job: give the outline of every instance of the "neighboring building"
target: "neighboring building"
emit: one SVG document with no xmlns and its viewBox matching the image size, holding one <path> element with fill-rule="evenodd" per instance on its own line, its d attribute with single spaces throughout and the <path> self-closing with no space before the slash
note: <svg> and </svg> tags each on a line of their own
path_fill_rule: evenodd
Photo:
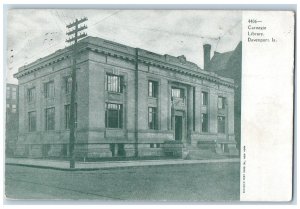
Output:
<svg viewBox="0 0 300 209">
<path fill-rule="evenodd" d="M 12 84 L 7 84 L 6 87 L 6 144 L 5 142 L 6 148 L 6 156 L 10 157 L 14 155 L 14 152 L 16 143 L 18 136 L 18 85 Z"/>
<path fill-rule="evenodd" d="M 234 131 L 234 83 L 232 79 L 225 78 L 201 69 L 197 65 L 186 60 L 184 56 L 159 55 L 142 49 L 134 48 L 95 37 L 88 37 L 79 42 L 77 59 L 76 118 L 76 148 L 75 152 L 77 157 L 94 158 L 122 156 L 130 157 L 137 156 L 164 156 L 181 149 L 183 144 L 183 151 L 205 153 L 209 150 L 215 153 L 233 155 L 237 155 Z M 22 104 L 19 109 L 19 135 L 16 152 L 19 156 L 38 157 L 59 157 L 68 155 L 69 131 L 69 119 L 71 59 L 72 53 L 68 47 L 36 61 L 19 69 L 15 76 L 19 81 L 19 99 Z"/>
<path fill-rule="evenodd" d="M 208 71 L 213 72 L 221 76 L 233 79 L 236 86 L 234 101 L 234 109 L 235 121 L 234 128 L 235 132 L 236 140 L 238 144 L 238 148 L 240 148 L 241 132 L 241 84 L 242 62 L 242 43 L 241 41 L 233 51 L 223 53 L 215 52 L 211 60 L 208 65 Z"/>
</svg>

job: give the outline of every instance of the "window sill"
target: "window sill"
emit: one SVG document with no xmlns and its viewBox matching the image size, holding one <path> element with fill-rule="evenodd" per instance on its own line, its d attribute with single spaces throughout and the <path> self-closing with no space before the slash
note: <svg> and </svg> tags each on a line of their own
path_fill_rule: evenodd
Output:
<svg viewBox="0 0 300 209">
<path fill-rule="evenodd" d="M 207 130 L 207 132 L 201 132 L 202 135 L 210 135 L 211 133 L 210 134 Z"/>
<path fill-rule="evenodd" d="M 105 91 L 110 94 L 122 95 L 124 93 L 122 92 L 117 92 L 109 91 Z"/>
<path fill-rule="evenodd" d="M 45 132 L 55 132 L 57 130 L 45 130 Z"/>
<path fill-rule="evenodd" d="M 148 128 L 148 131 L 152 132 L 156 132 L 160 130 L 158 129 L 152 129 Z"/>
</svg>

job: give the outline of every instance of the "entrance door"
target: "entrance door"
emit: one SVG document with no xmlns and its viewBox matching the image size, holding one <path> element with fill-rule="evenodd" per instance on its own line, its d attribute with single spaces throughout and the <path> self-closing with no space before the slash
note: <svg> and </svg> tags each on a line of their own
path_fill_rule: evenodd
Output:
<svg viewBox="0 0 300 209">
<path fill-rule="evenodd" d="M 175 140 L 177 141 L 181 141 L 182 139 L 182 116 L 175 116 Z"/>
</svg>

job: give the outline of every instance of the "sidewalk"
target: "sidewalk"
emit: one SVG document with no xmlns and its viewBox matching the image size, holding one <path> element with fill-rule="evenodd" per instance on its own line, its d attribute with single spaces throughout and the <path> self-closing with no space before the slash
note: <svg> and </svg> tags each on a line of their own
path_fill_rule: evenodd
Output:
<svg viewBox="0 0 300 209">
<path fill-rule="evenodd" d="M 145 160 L 123 161 L 116 161 L 94 162 L 76 162 L 74 170 L 69 168 L 69 161 L 55 160 L 39 159 L 17 158 L 6 158 L 6 165 L 15 165 L 33 167 L 44 168 L 48 168 L 60 170 L 68 170 L 72 171 L 85 170 L 93 170 L 106 169 L 121 168 L 132 167 L 149 166 L 172 165 L 196 164 L 209 163 L 216 163 L 239 162 L 240 160 L 239 158 L 221 159 L 197 160 L 170 159 L 158 160 Z"/>
</svg>

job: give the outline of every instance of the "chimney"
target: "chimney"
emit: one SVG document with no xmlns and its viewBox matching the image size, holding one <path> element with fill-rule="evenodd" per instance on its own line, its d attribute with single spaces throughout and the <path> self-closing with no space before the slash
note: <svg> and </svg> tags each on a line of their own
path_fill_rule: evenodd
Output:
<svg viewBox="0 0 300 209">
<path fill-rule="evenodd" d="M 210 44 L 205 44 L 203 45 L 204 53 L 204 70 L 207 70 L 210 60 L 211 46 Z"/>
</svg>

